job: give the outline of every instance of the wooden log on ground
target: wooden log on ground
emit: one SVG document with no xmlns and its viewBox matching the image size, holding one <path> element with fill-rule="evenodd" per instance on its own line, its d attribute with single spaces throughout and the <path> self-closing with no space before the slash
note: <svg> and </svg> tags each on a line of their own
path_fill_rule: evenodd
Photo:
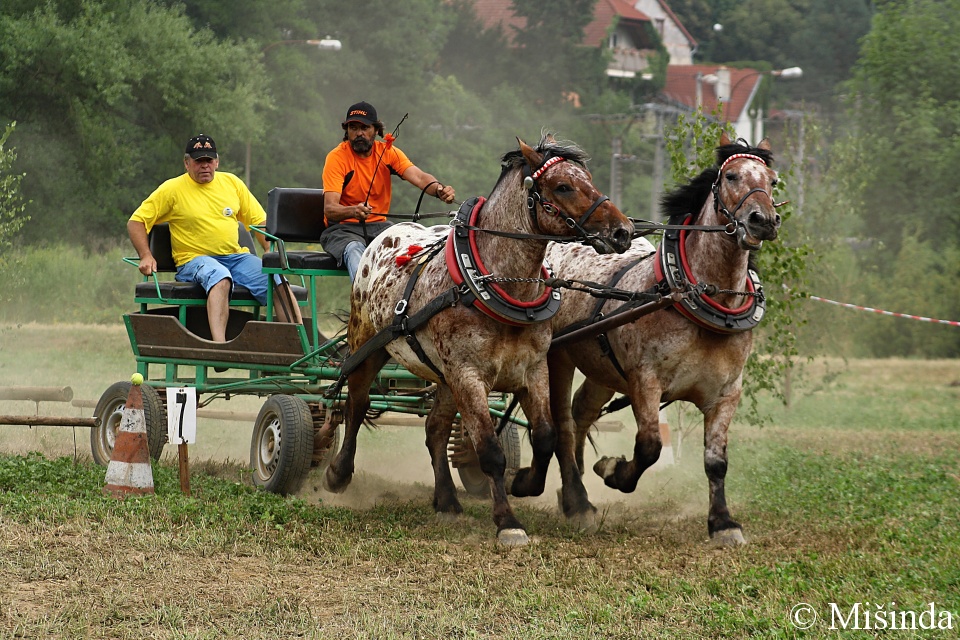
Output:
<svg viewBox="0 0 960 640">
<path fill-rule="evenodd" d="M 71 387 L 43 387 L 16 386 L 12 387 L 0 387 L 0 400 L 20 400 L 38 402 L 44 401 L 55 402 L 69 402 L 73 397 L 73 392 Z"/>
<path fill-rule="evenodd" d="M 0 415 L 0 425 L 44 426 L 87 427 L 93 428 L 98 427 L 100 423 L 99 418 L 94 417 L 90 418 L 75 417 L 35 416 Z"/>
</svg>

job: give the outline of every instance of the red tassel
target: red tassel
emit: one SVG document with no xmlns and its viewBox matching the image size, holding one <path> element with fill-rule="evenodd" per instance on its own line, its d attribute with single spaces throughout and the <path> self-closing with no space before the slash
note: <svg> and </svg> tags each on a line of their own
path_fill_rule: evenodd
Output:
<svg viewBox="0 0 960 640">
<path fill-rule="evenodd" d="M 384 139 L 386 143 L 386 149 L 392 148 L 395 138 L 394 134 L 388 133 L 384 135 Z"/>
<path fill-rule="evenodd" d="M 422 247 L 418 245 L 410 245 L 407 250 L 408 255 L 413 255 L 423 250 L 423 247 Z"/>
<path fill-rule="evenodd" d="M 402 267 L 411 261 L 411 257 L 407 255 L 401 255 L 396 257 L 396 263 L 398 267 Z"/>
</svg>

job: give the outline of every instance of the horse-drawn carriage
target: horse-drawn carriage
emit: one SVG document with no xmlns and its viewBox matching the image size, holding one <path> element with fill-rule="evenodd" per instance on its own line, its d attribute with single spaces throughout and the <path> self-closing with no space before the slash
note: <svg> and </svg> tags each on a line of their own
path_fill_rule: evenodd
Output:
<svg viewBox="0 0 960 640">
<path fill-rule="evenodd" d="M 236 396 L 267 397 L 254 424 L 250 455 L 254 484 L 269 491 L 284 494 L 296 492 L 311 469 L 324 466 L 339 445 L 342 395 L 329 392 L 339 378 L 345 349 L 343 335 L 328 340 L 318 327 L 318 282 L 323 278 L 345 278 L 347 273 L 330 254 L 317 250 L 293 250 L 298 243 L 314 243 L 323 229 L 323 190 L 275 188 L 268 195 L 267 220 L 262 229 L 252 229 L 270 239 L 274 250 L 263 254 L 264 272 L 286 276 L 302 310 L 303 324 L 273 321 L 273 295 L 264 308 L 244 287 L 235 286 L 231 300 L 226 343 L 211 342 L 205 309 L 205 294 L 199 285 L 164 278 L 175 272 L 167 224 L 155 225 L 149 236 L 151 253 L 157 258 L 158 272 L 135 285 L 135 302 L 140 309 L 123 317 L 139 373 L 144 376 L 143 401 L 151 457 L 158 459 L 167 440 L 166 387 L 193 386 L 201 403 Z M 382 369 L 371 405 L 371 416 L 387 412 L 420 416 L 428 414 L 434 387 L 393 362 Z M 105 391 L 94 410 L 102 425 L 91 430 L 91 448 L 96 462 L 108 464 L 131 383 L 118 381 Z M 452 440 L 450 455 L 468 492 L 483 495 L 486 483 L 467 440 L 457 434 Z M 524 420 L 508 414 L 508 397 L 499 393 L 489 398 L 490 413 L 502 421 L 501 441 L 513 466 L 519 466 L 520 446 L 517 426 Z M 249 231 L 239 225 L 240 243 L 255 252 L 255 245 Z M 135 258 L 125 260 L 136 267 Z"/>
<path fill-rule="evenodd" d="M 592 528 L 596 511 L 583 489 L 584 445 L 589 429 L 615 391 L 628 398 L 639 428 L 633 458 L 602 458 L 594 468 L 608 486 L 629 493 L 660 454 L 659 403 L 687 400 L 704 412 L 704 467 L 710 484 L 709 533 L 712 538 L 742 543 L 741 527 L 729 516 L 724 493 L 727 430 L 739 401 L 743 368 L 751 347 L 750 332 L 764 315 L 763 292 L 746 256 L 776 235 L 781 221 L 772 198 L 776 178 L 768 146 L 750 147 L 722 136 L 717 164 L 664 198 L 670 224 L 650 226 L 666 232 L 658 249 L 639 236 L 644 234 L 594 187 L 581 150 L 546 137 L 534 149 L 524 144 L 503 156 L 501 174 L 489 197 L 466 202 L 448 226 L 425 227 L 401 222 L 376 238 L 365 252 L 352 291 L 347 336 L 327 340 L 316 328 L 318 278 L 345 276 L 325 253 L 288 250 L 287 243 L 316 241 L 322 229 L 322 195 L 318 189 L 276 189 L 270 192 L 265 233 L 276 250 L 263 255 L 264 271 L 295 280 L 294 294 L 305 310 L 303 325 L 270 321 L 242 291 L 235 294 L 226 344 L 204 339 L 203 293 L 189 285 L 148 280 L 137 287 L 138 312 L 124 316 L 138 368 L 147 382 L 143 403 L 152 455 L 159 455 L 165 433 L 164 400 L 153 388 L 194 385 L 199 396 L 269 395 L 256 420 L 250 451 L 255 484 L 280 494 L 295 491 L 312 467 L 324 466 L 324 486 L 341 492 L 352 480 L 357 431 L 373 412 L 391 411 L 423 416 L 435 478 L 434 507 L 438 513 L 461 513 L 450 471 L 451 460 L 471 493 L 491 495 L 499 542 L 524 545 L 528 540 L 506 497 L 542 494 L 550 460 L 556 453 L 563 483 L 561 506 L 566 516 Z M 102 425 L 91 437 L 96 460 L 107 462 L 128 383 L 117 383 L 107 390 L 96 409 Z M 519 467 L 518 424 L 528 427 L 533 457 L 530 467 Z M 571 398 L 574 367 L 586 374 L 584 386 Z M 508 394 L 522 407 L 524 421 L 514 417 Z M 163 232 L 155 229 L 152 239 L 159 260 Z M 244 376 L 224 378 L 210 372 L 228 368 Z M 562 305 L 559 289 L 574 289 Z M 556 275 L 543 266 L 546 256 L 557 269 Z M 651 313 L 670 306 L 678 312 Z"/>
</svg>

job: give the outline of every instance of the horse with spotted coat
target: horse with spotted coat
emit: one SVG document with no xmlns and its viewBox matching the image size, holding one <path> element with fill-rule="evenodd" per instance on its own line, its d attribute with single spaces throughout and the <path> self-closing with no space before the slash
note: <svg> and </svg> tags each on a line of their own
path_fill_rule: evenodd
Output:
<svg viewBox="0 0 960 640">
<path fill-rule="evenodd" d="M 552 334 L 549 316 L 560 305 L 558 292 L 545 289 L 543 259 L 549 239 L 572 239 L 589 244 L 598 253 L 627 250 L 634 226 L 593 184 L 581 149 L 546 136 L 535 149 L 518 140 L 520 149 L 504 154 L 501 175 L 486 201 L 457 225 L 426 227 L 412 223 L 396 224 L 376 238 L 365 251 L 351 294 L 351 314 L 346 333 L 353 354 L 362 353 L 362 361 L 348 370 L 344 441 L 325 473 L 325 486 L 332 491 L 343 491 L 353 475 L 357 433 L 369 407 L 370 388 L 379 370 L 391 357 L 417 376 L 439 384 L 426 424 L 427 440 L 435 476 L 434 509 L 441 514 L 461 513 L 447 458 L 447 445 L 457 411 L 492 488 L 493 518 L 502 545 L 523 545 L 530 539 L 509 505 L 507 496 L 541 495 L 557 438 L 549 410 L 547 356 Z M 506 462 L 487 403 L 492 390 L 515 393 L 529 423 L 533 455 L 531 466 L 519 469 L 512 479 L 506 477 Z M 407 335 L 382 332 L 397 326 L 398 309 L 409 319 L 444 295 L 450 297 L 443 307 Z M 385 334 L 388 342 L 365 353 L 363 345 Z"/>
</svg>

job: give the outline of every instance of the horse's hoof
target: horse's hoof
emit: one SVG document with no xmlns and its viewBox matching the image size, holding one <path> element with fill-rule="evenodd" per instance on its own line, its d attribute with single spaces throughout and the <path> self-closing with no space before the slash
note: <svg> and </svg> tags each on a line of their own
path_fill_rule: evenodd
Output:
<svg viewBox="0 0 960 640">
<path fill-rule="evenodd" d="M 592 508 L 585 512 L 572 515 L 566 519 L 569 523 L 577 528 L 579 532 L 589 534 L 597 533 L 599 526 L 597 520 L 597 513 L 596 508 Z"/>
<path fill-rule="evenodd" d="M 616 467 L 619 461 L 626 460 L 622 457 L 615 458 L 611 457 L 603 457 L 595 463 L 593 469 L 596 474 L 605 480 L 610 477 L 615 473 Z"/>
<path fill-rule="evenodd" d="M 732 548 L 747 545 L 740 528 L 733 528 L 715 532 L 711 534 L 711 542 L 718 547 L 723 547 Z"/>
<path fill-rule="evenodd" d="M 332 481 L 329 472 L 324 474 L 322 484 L 324 489 L 328 492 L 338 494 L 344 492 L 350 483 L 351 477 L 349 476 L 344 480 L 335 479 Z"/>
<path fill-rule="evenodd" d="M 511 528 L 513 529 L 504 529 L 498 532 L 497 539 L 499 545 L 507 547 L 518 547 L 527 545 L 530 541 L 525 531 L 522 529 Z"/>
</svg>

